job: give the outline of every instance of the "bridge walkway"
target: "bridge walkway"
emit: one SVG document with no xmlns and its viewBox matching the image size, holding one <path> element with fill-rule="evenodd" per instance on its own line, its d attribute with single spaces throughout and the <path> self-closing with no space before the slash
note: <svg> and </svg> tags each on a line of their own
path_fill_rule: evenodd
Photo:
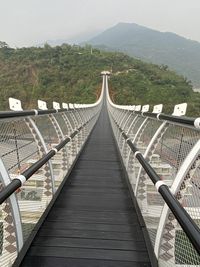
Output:
<svg viewBox="0 0 200 267">
<path fill-rule="evenodd" d="M 130 195 L 112 133 L 107 111 L 104 109 L 101 113 L 98 121 L 88 141 L 61 192 L 36 236 L 23 261 L 20 267 L 56 267 L 64 267 L 68 266 L 73 267 L 119 267 L 147 267 L 151 266 L 141 228 Z"/>
</svg>

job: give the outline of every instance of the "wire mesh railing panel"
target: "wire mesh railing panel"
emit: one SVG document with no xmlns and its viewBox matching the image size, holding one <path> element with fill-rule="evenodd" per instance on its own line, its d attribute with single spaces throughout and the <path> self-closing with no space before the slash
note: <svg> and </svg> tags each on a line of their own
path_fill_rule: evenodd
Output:
<svg viewBox="0 0 200 267">
<path fill-rule="evenodd" d="M 160 195 L 155 188 L 152 182 L 149 177 L 143 169 L 141 169 L 140 177 L 137 177 L 138 181 L 138 185 L 136 195 L 137 201 L 146 224 L 152 244 L 155 245 L 156 234 L 162 209 L 164 204 L 164 201 Z M 167 165 L 160 160 L 160 155 L 156 153 L 156 149 L 158 146 L 160 138 L 160 134 L 152 146 L 149 150 L 149 153 L 146 154 L 146 158 L 157 173 L 157 174 L 162 176 L 163 178 L 166 173 L 166 169 L 168 171 L 167 175 L 171 176 L 171 168 L 169 164 Z M 151 126 L 155 126 L 154 135 L 161 122 L 154 123 L 153 120 Z M 161 133 L 161 137 L 164 132 L 164 129 Z M 139 162 L 136 163 L 140 166 Z"/>
<path fill-rule="evenodd" d="M 200 133 L 196 130 L 175 125 L 171 124 L 163 129 L 163 134 L 161 134 L 161 138 L 159 137 L 155 143 L 147 156 L 151 165 L 163 181 L 170 187 L 172 184 L 181 165 L 183 161 L 199 138 L 200 137 Z M 164 201 L 153 185 L 147 174 L 142 170 L 139 180 L 137 195 L 138 203 L 141 209 L 142 214 L 146 223 L 153 246 L 154 245 L 162 209 L 164 205 Z"/>
<path fill-rule="evenodd" d="M 131 123 L 135 118 L 137 115 L 132 112 L 131 111 L 129 118 L 123 123 L 126 123 L 122 126 L 125 126 L 123 128 L 125 132 L 127 132 Z"/>
<path fill-rule="evenodd" d="M 38 128 L 46 144 L 48 149 L 51 149 L 54 145 L 59 143 L 59 138 L 54 127 L 53 127 L 52 123 L 50 119 L 47 115 L 43 115 L 43 116 L 36 117 L 34 121 L 35 121 L 36 125 Z"/>
<path fill-rule="evenodd" d="M 145 124 L 143 119 L 135 131 L 135 136 L 134 140 L 137 147 L 159 176 L 164 183 L 171 187 L 175 180 L 181 168 L 183 168 L 184 162 L 200 138 L 200 133 L 197 129 L 182 126 L 153 119 L 148 119 Z M 156 246 L 157 239 L 161 230 L 161 222 L 164 211 L 163 207 L 166 205 L 164 200 L 156 189 L 152 181 L 146 173 L 141 167 L 133 152 L 127 157 L 126 147 L 129 145 L 125 141 L 123 150 L 121 149 L 122 155 L 127 171 L 133 190 L 136 190 L 136 197 L 150 237 L 153 247 Z M 176 219 L 172 212 L 169 210 L 160 241 L 158 261 L 160 266 L 200 266 L 200 257 Z M 185 175 L 178 191 L 175 196 L 185 210 L 200 228 L 200 184 L 199 180 L 200 170 L 200 153 Z M 119 129 L 118 123 L 114 122 L 116 118 L 111 116 L 113 131 L 118 133 Z M 123 134 L 124 129 L 120 129 L 121 133 L 114 136 L 120 140 L 119 136 Z M 117 145 L 121 146 L 121 140 Z M 137 177 L 139 168 L 141 171 Z M 128 139 L 133 139 L 128 136 Z"/>
<path fill-rule="evenodd" d="M 159 121 L 154 119 L 149 119 L 148 122 L 144 128 L 139 135 L 137 139 L 137 143 L 136 144 L 140 151 L 144 153 L 146 150 L 151 140 L 159 127 L 159 126 L 163 123 Z"/>
<path fill-rule="evenodd" d="M 8 172 L 10 178 L 12 179 L 16 178 L 19 174 L 24 171 L 31 166 L 34 162 L 38 160 L 40 155 L 38 147 L 32 134 L 25 120 L 23 119 L 11 120 L 5 121 L 0 122 L 1 135 L 0 150 L 0 155 L 3 162 Z M 18 200 L 18 203 L 21 214 L 22 225 L 22 229 L 24 234 L 24 241 L 27 235 L 29 235 L 33 228 L 36 222 L 34 218 L 35 216 L 31 211 L 36 199 L 37 201 L 40 197 L 41 193 L 38 187 L 34 184 L 35 182 L 35 177 L 32 177 L 25 186 L 22 186 L 20 190 L 16 192 L 16 196 Z M 3 245 L 4 251 L 8 246 L 7 253 L 7 257 L 9 257 L 9 253 L 12 253 L 13 249 L 13 245 L 12 240 L 14 240 L 14 234 L 12 233 L 15 228 L 15 226 L 12 221 L 12 216 L 11 211 L 9 215 L 7 208 L 8 208 L 8 204 L 3 204 L 2 213 L 3 231 L 1 237 L 5 239 L 3 236 L 9 232 L 13 234 L 8 235 L 5 242 L 10 242 L 10 245 Z M 1 266 L 7 266 L 7 261 L 2 258 L 0 258 L 2 262 Z M 40 177 L 40 179 L 37 178 L 38 181 L 42 182 L 44 178 Z M 40 213 L 41 215 L 41 209 L 39 209 Z M 26 212 L 26 218 L 24 215 Z M 10 258 L 10 259 L 12 263 L 12 259 Z"/>
<path fill-rule="evenodd" d="M 55 114 L 54 115 L 54 116 L 58 123 L 62 131 L 65 136 L 70 134 L 70 129 L 65 120 L 64 119 L 63 114 L 59 113 Z"/>
<path fill-rule="evenodd" d="M 132 152 L 130 148 L 126 145 L 126 150 L 127 156 L 125 164 L 126 165 L 126 169 L 130 177 L 131 183 L 134 191 L 135 188 L 137 177 L 139 170 L 139 165 Z M 129 136 L 133 142 L 138 141 L 137 138 L 139 133 L 138 131 L 141 125 L 145 122 L 145 118 L 141 117 L 137 117 L 135 122 L 129 132 Z M 140 145 L 140 143 L 137 144 Z M 141 146 L 142 148 L 142 145 Z"/>
<path fill-rule="evenodd" d="M 38 156 L 38 149 L 33 137 L 29 129 L 24 120 L 15 120 L 11 122 L 7 121 L 0 122 L 1 133 L 0 148 L 0 155 L 7 169 L 11 174 L 11 179 L 13 175 L 18 174 L 21 170 L 25 169 L 28 161 L 33 158 Z"/>
<path fill-rule="evenodd" d="M 196 250 L 195 250 L 187 236 L 172 214 L 170 213 L 168 217 L 168 220 L 166 224 L 166 228 L 164 230 L 160 246 L 159 256 L 158 260 L 159 264 L 159 266 L 194 266 L 200 266 L 200 257 Z"/>
<path fill-rule="evenodd" d="M 198 130 L 171 124 L 167 124 L 162 130 L 147 155 L 147 158 L 154 169 L 161 178 L 169 187 L 173 183 L 178 171 L 182 165 L 184 160 L 199 139 L 200 133 Z M 166 225 L 165 231 L 163 234 L 160 252 L 159 265 L 162 266 L 169 266 L 182 265 L 187 266 L 192 265 L 199 266 L 200 262 L 200 259 L 198 254 L 186 236 L 184 232 L 176 220 L 172 213 L 170 213 Z M 151 241 L 154 247 L 163 207 L 165 202 L 157 191 L 144 170 L 142 170 L 139 179 L 139 183 L 137 191 L 137 200 L 148 230 Z M 193 173 L 193 177 L 188 184 L 186 190 L 186 180 L 192 175 L 188 172 L 181 187 L 184 191 L 182 205 L 199 227 L 200 217 L 200 205 L 199 194 L 200 186 L 199 179 L 200 171 L 199 167 L 194 168 L 194 163 L 190 171 Z M 156 131 L 161 124 L 162 123 L 158 121 L 154 123 L 152 119 L 152 124 L 148 124 L 138 141 L 137 146 L 142 153 L 146 148 L 145 143 L 148 145 Z M 134 188 L 133 176 L 136 172 L 135 170 L 140 164 L 131 156 L 132 165 L 135 165 L 133 173 L 128 172 L 133 188 Z M 176 197 L 180 202 L 180 190 Z"/>
<path fill-rule="evenodd" d="M 72 111 L 68 111 L 67 116 L 68 119 L 70 124 L 71 124 L 71 125 L 73 129 L 77 128 L 77 122 L 75 118 L 75 116 Z"/>
<path fill-rule="evenodd" d="M 173 184 L 179 170 L 184 165 L 184 161 L 199 139 L 200 133 L 198 130 L 169 123 L 164 124 L 163 122 L 153 119 L 148 119 L 145 124 L 141 119 L 140 130 L 138 132 L 139 126 L 135 132 L 135 136 L 134 140 L 138 149 L 146 158 L 150 163 L 153 168 L 163 181 L 169 186 Z M 157 236 L 160 230 L 160 223 L 164 205 L 166 205 L 164 200 L 155 188 L 152 182 L 143 169 L 137 177 L 138 171 L 142 167 L 136 159 L 133 152 L 128 156 L 128 163 L 126 148 L 129 145 L 125 141 L 124 146 L 121 150 L 127 170 L 130 181 L 134 190 L 137 182 L 136 176 L 139 181 L 136 193 L 137 200 L 147 228 L 153 247 L 157 241 Z M 159 266 L 199 266 L 200 262 L 199 256 L 173 214 L 169 212 L 160 242 L 159 255 Z M 200 154 L 185 176 L 176 197 L 181 204 L 197 225 L 200 223 L 200 201 L 199 195 L 200 185 L 199 178 L 200 172 L 199 163 Z M 120 134 L 115 135 L 120 142 L 118 142 L 119 147 L 123 147 L 119 136 L 123 134 L 124 128 Z M 113 131 L 117 133 L 120 129 L 116 127 L 116 123 L 112 122 Z M 133 139 L 128 136 L 128 139 Z"/>
<path fill-rule="evenodd" d="M 18 248 L 17 247 L 17 240 L 16 235 L 15 226 L 12 213 L 11 205 L 9 200 L 7 200 L 1 205 L 0 210 L 0 266 L 4 267 L 11 266 L 15 259 L 17 255 Z M 2 183 L 0 183 L 0 187 L 2 188 Z"/>
<path fill-rule="evenodd" d="M 169 209 L 166 219 L 162 235 L 162 240 L 160 245 L 159 256 L 160 265 L 164 266 L 167 261 L 168 266 L 173 266 L 176 264 L 191 265 L 200 266 L 200 257 L 192 245 L 173 215 Z M 200 197 L 199 199 L 200 191 L 200 184 L 199 180 L 200 170 L 200 153 L 195 159 L 190 168 L 185 174 L 179 184 L 178 189 L 175 195 L 178 200 L 198 226 L 200 227 Z"/>
<path fill-rule="evenodd" d="M 118 113 L 122 110 L 128 113 L 128 107 L 114 104 L 110 99 L 107 84 L 107 101 L 111 123 L 126 169 L 129 180 L 135 193 L 136 198 L 148 232 L 151 243 L 158 261 L 158 265 L 164 267 L 172 266 L 183 267 L 200 266 L 200 184 L 199 180 L 200 174 L 200 118 L 195 118 L 173 116 L 160 113 L 140 112 L 135 112 L 135 122 L 131 124 L 131 120 L 127 119 L 126 130 L 124 126 L 117 117 Z M 124 142 L 120 140 L 119 136 L 124 137 Z"/>
<path fill-rule="evenodd" d="M 54 121 L 54 118 L 51 117 L 51 115 L 46 116 L 45 114 L 45 116 L 41 116 L 36 118 L 35 121 L 36 125 L 38 128 L 45 142 L 48 151 L 49 150 L 50 150 L 57 145 L 61 141 L 62 137 L 58 131 L 56 124 Z M 52 164 L 55 187 L 56 188 L 58 188 L 64 178 L 66 174 L 66 170 L 64 169 L 63 168 L 63 164 L 68 164 L 63 162 L 66 161 L 66 158 L 63 151 L 61 151 L 55 155 L 51 161 Z"/>
<path fill-rule="evenodd" d="M 188 154 L 195 143 L 199 140 L 200 136 L 200 132 L 197 130 L 170 124 L 166 132 L 161 139 L 159 144 L 156 149 L 156 153 L 159 154 L 163 161 L 169 164 L 173 168 L 176 173 L 183 161 Z"/>
<path fill-rule="evenodd" d="M 41 153 L 40 148 L 31 132 L 30 128 L 26 120 L 13 120 L 12 122 L 8 121 L 7 123 L 3 121 L 0 125 L 2 135 L 0 144 L 1 148 L 1 157 L 9 173 L 10 178 L 12 179 L 16 178 L 19 174 L 27 169 L 32 165 L 38 160 L 39 160 L 43 153 Z M 48 166 L 46 165 L 33 175 L 25 185 L 20 188 L 16 193 L 17 198 L 19 207 L 21 214 L 22 226 L 24 241 L 26 240 L 38 220 L 41 216 L 52 197 L 52 188 Z M 2 131 L 6 128 L 6 132 Z M 3 139 L 3 135 L 5 136 L 4 141 Z"/>
<path fill-rule="evenodd" d="M 135 119 L 137 120 L 133 123 L 132 127 L 129 132 L 129 136 L 132 138 L 134 138 L 136 133 L 137 133 L 138 130 L 141 125 L 145 119 L 144 117 L 140 116 L 139 116 Z"/>
<path fill-rule="evenodd" d="M 52 187 L 50 175 L 49 168 L 46 164 L 29 179 L 25 184 L 25 185 L 21 187 L 17 194 L 21 217 L 24 241 L 28 238 L 34 227 L 42 215 L 49 203 L 52 198 Z"/>
<path fill-rule="evenodd" d="M 147 228 L 151 241 L 154 247 L 160 218 L 163 206 L 164 206 L 164 201 L 160 195 L 155 189 L 154 185 L 153 185 L 151 180 L 148 178 L 144 172 L 142 172 L 140 176 L 140 179 L 137 191 L 137 195 L 136 197 Z"/>
<path fill-rule="evenodd" d="M 67 135 L 71 133 L 76 129 L 78 128 L 78 122 L 76 117 L 74 116 L 73 111 L 67 111 L 63 116 L 64 121 L 68 128 L 68 132 Z M 78 152 L 78 148 L 80 145 L 79 141 L 79 137 L 77 136 L 76 136 L 67 147 L 67 149 L 69 152 L 68 156 L 69 154 L 68 160 L 69 158 L 69 164 L 71 165 L 76 156 Z M 80 133 L 79 134 L 80 136 Z"/>
<path fill-rule="evenodd" d="M 146 226 L 148 230 L 150 238 L 154 246 L 156 235 L 157 229 L 159 222 L 159 220 L 164 202 L 162 198 L 160 196 L 155 189 L 153 184 L 152 183 L 149 178 L 145 177 L 144 173 L 142 172 L 139 183 L 137 191 L 137 198 L 139 206 L 141 210 L 141 212 L 146 223 Z"/>
</svg>

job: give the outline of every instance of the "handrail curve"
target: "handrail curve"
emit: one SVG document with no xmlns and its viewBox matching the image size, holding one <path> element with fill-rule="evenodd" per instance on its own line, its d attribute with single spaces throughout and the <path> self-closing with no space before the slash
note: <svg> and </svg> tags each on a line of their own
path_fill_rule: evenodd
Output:
<svg viewBox="0 0 200 267">
<path fill-rule="evenodd" d="M 200 200 L 200 188 L 198 180 L 200 173 L 200 141 L 200 127 L 200 118 L 192 118 L 185 116 L 181 116 L 167 115 L 163 113 L 154 113 L 135 110 L 135 106 L 120 106 L 112 102 L 109 94 L 108 83 L 108 79 L 106 74 L 105 78 L 106 82 L 107 104 L 111 123 L 113 130 L 126 171 L 147 228 L 151 242 L 157 258 L 159 266 L 199 266 L 200 262 Z M 175 188 L 176 183 L 178 186 L 175 193 L 171 192 L 171 187 Z M 164 204 L 168 206 L 168 210 L 164 209 Z M 187 162 L 188 168 L 184 169 Z M 185 241 L 185 247 L 182 245 Z M 188 245 L 189 249 L 185 249 Z"/>
</svg>

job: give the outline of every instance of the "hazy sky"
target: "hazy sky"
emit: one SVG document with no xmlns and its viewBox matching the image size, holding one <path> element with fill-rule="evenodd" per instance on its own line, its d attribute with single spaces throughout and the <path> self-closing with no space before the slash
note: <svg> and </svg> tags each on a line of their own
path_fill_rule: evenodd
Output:
<svg viewBox="0 0 200 267">
<path fill-rule="evenodd" d="M 167 31 L 174 32 L 185 37 L 196 40 L 200 42 L 200 0 L 69 0 L 0 0 L 0 40 L 5 41 L 12 46 L 27 46 L 42 43 L 47 40 L 64 39 L 71 39 L 75 37 L 86 33 L 90 35 L 95 32 L 99 32 L 112 26 L 119 22 L 134 22 L 138 24 L 162 31 Z"/>
</svg>

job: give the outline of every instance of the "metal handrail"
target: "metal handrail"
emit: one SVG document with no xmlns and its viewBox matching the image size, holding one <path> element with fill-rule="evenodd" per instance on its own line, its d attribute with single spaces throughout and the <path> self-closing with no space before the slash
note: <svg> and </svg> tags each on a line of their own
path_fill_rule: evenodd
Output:
<svg viewBox="0 0 200 267">
<path fill-rule="evenodd" d="M 41 110 L 33 109 L 34 110 L 29 110 L 13 111 L 1 111 L 0 114 L 0 119 L 11 118 L 17 117 L 30 116 L 40 115 L 51 114 L 59 112 L 63 112 L 67 110 L 66 109 L 62 109 L 58 110 L 54 109 L 45 110 Z"/>
<path fill-rule="evenodd" d="M 125 141 L 145 171 L 168 206 L 181 226 L 183 230 L 193 245 L 195 249 L 200 256 L 200 230 L 194 221 L 171 192 L 169 187 L 164 183 L 156 172 L 143 156 L 141 152 L 137 148 L 134 144 L 129 136 L 125 132 L 122 128 L 118 121 L 110 111 L 112 119 L 116 125 L 121 135 L 125 140 Z M 200 128 L 200 118 L 190 118 L 185 116 L 181 117 L 159 113 L 159 114 L 147 112 L 137 111 L 131 111 L 134 113 L 145 117 L 156 118 L 159 120 L 169 121 L 194 127 L 198 129 Z M 107 87 L 107 100 L 110 105 L 115 109 L 130 111 L 128 108 L 114 104 L 110 98 L 108 90 L 108 85 Z"/>
<path fill-rule="evenodd" d="M 170 115 L 162 113 L 158 113 L 146 112 L 138 111 L 131 109 L 130 110 L 130 106 L 122 106 L 114 104 L 111 100 L 108 93 L 107 98 L 108 96 L 108 100 L 111 106 L 115 108 L 124 111 L 122 110 L 128 111 L 134 114 L 140 115 L 144 117 L 154 118 L 160 120 L 181 124 L 188 126 L 193 127 L 197 129 L 200 129 L 200 117 L 195 117 L 197 118 L 185 116 L 180 116 Z"/>
<path fill-rule="evenodd" d="M 183 106 L 176 105 L 172 116 L 162 113 L 161 105 L 155 107 L 152 113 L 147 111 L 144 106 L 140 112 L 141 106 L 120 106 L 112 102 L 109 95 L 108 82 L 106 88 L 107 94 L 107 101 L 110 119 L 113 130 L 130 184 L 130 188 L 134 191 L 135 197 L 148 233 L 149 240 L 158 262 L 160 266 L 181 266 L 181 264 L 186 264 L 183 266 L 199 266 L 200 258 L 200 238 L 199 215 L 199 190 L 198 193 L 192 184 L 199 178 L 200 150 L 200 118 L 195 118 L 182 116 L 185 111 Z M 169 143 L 170 148 L 173 144 L 175 151 L 178 145 L 177 163 L 172 166 L 168 156 L 161 145 Z M 176 138 L 179 136 L 180 143 L 176 144 Z M 152 184 L 156 185 L 156 191 L 152 188 Z M 182 146 L 183 142 L 188 145 Z"/>
<path fill-rule="evenodd" d="M 60 113 L 72 110 L 80 110 L 90 108 L 90 109 L 96 106 L 87 106 L 89 107 L 76 108 L 70 109 L 72 108 L 66 109 L 55 109 L 41 110 L 37 109 L 29 110 L 11 111 L 0 111 L 0 119 L 12 118 L 19 117 L 31 116 L 46 115 L 51 114 Z"/>
<path fill-rule="evenodd" d="M 162 120 L 170 122 L 174 122 L 176 123 L 185 125 L 194 127 L 198 129 L 200 129 L 200 118 L 198 117 L 196 118 L 184 116 L 179 117 L 181 116 L 168 115 L 163 113 L 156 113 L 146 112 L 138 111 L 134 111 L 135 114 L 141 115 L 146 117 L 155 118 L 159 120 Z"/>
<path fill-rule="evenodd" d="M 134 155 L 138 160 L 155 186 L 157 190 L 160 194 L 170 209 L 181 226 L 189 239 L 198 253 L 200 254 L 200 230 L 199 228 L 194 221 L 181 205 L 171 192 L 168 186 L 161 180 L 159 176 L 149 163 L 146 161 L 142 154 L 133 143 L 129 137 L 123 130 L 119 125 L 115 119 L 113 117 L 113 121 L 114 121 L 126 142 L 129 146 Z"/>
<path fill-rule="evenodd" d="M 60 113 L 68 111 L 90 109 L 94 108 L 98 105 L 99 105 L 102 100 L 103 96 L 103 89 L 99 98 L 95 103 L 91 104 L 73 104 L 73 106 L 71 109 L 69 105 L 68 104 L 68 108 L 56 109 L 57 108 L 49 109 L 42 110 L 40 109 L 22 110 L 0 111 L 0 119 L 12 118 L 19 117 L 32 116 L 45 115 L 57 113 Z M 103 82 L 102 89 L 104 86 L 104 79 Z"/>
<path fill-rule="evenodd" d="M 68 136 L 61 142 L 53 148 L 44 156 L 27 169 L 18 176 L 17 178 L 13 179 L 11 183 L 5 187 L 3 189 L 0 193 L 0 204 L 1 204 L 12 194 L 18 189 L 37 171 L 45 164 L 60 150 L 76 136 L 90 121 L 94 119 L 98 112 L 95 114 L 82 125 L 71 134 Z"/>
</svg>

